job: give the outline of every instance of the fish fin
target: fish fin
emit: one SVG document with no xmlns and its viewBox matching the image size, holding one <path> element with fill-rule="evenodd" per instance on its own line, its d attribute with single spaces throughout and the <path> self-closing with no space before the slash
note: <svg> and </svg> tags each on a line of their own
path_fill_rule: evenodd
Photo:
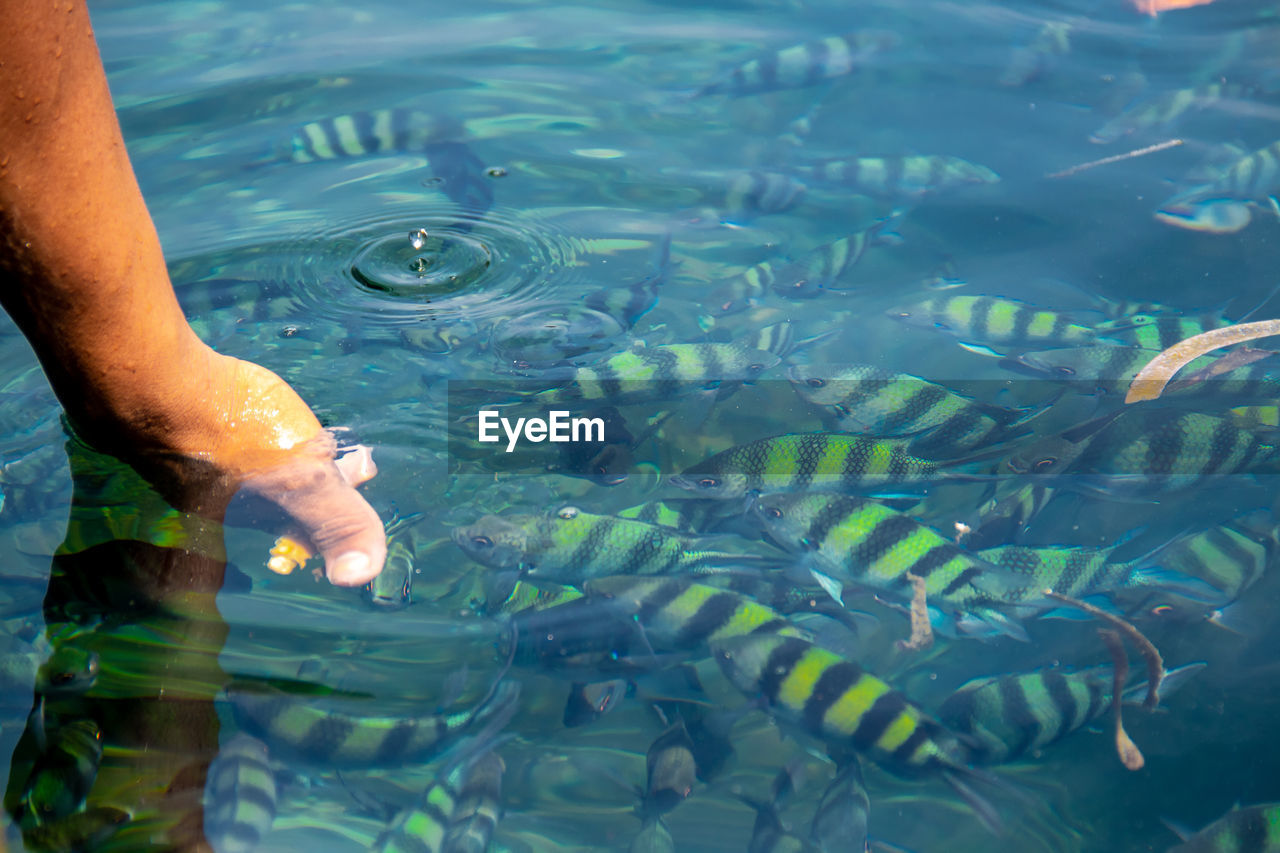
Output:
<svg viewBox="0 0 1280 853">
<path fill-rule="evenodd" d="M 1158 566 L 1137 568 L 1132 575 L 1132 582 L 1136 585 L 1156 587 L 1199 603 L 1214 605 L 1226 604 L 1227 600 L 1222 591 L 1203 580 L 1183 572 L 1162 568 Z"/>
<path fill-rule="evenodd" d="M 1184 842 L 1190 840 L 1195 833 L 1187 827 L 1168 818 L 1161 817 L 1160 822 L 1173 833 L 1178 836 L 1180 840 Z"/>
<path fill-rule="evenodd" d="M 822 572 L 815 568 L 810 568 L 810 574 L 820 587 L 838 603 L 843 604 L 843 591 L 844 587 L 843 583 Z"/>
<path fill-rule="evenodd" d="M 962 349 L 981 356 L 1000 359 L 1004 359 L 1008 357 L 1007 353 L 1002 353 L 987 345 L 975 342 L 960 341 L 956 343 Z"/>
<path fill-rule="evenodd" d="M 1029 642 L 1030 638 L 1021 624 L 1016 620 L 1004 614 L 989 608 L 985 608 L 967 613 L 955 621 L 958 632 L 978 637 L 1008 636 L 1021 642 Z"/>
<path fill-rule="evenodd" d="M 1166 671 L 1160 683 L 1158 700 L 1161 704 L 1168 697 L 1188 683 L 1190 679 L 1208 666 L 1206 662 L 1194 662 Z M 1148 682 L 1144 680 L 1127 688 L 1121 694 L 1123 702 L 1133 704 L 1143 704 L 1148 688 Z"/>
<path fill-rule="evenodd" d="M 983 796 L 962 780 L 957 772 L 947 771 L 942 774 L 948 784 L 972 810 L 984 827 L 994 835 L 999 836 L 1004 835 L 1004 824 L 994 806 Z M 977 773 L 968 768 L 964 768 L 966 773 Z"/>
</svg>

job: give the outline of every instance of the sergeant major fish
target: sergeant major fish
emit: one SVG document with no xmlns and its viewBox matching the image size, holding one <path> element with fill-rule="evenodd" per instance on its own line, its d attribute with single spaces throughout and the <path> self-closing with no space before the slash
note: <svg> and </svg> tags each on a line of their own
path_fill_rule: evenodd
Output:
<svg viewBox="0 0 1280 853">
<path fill-rule="evenodd" d="M 987 167 L 954 156 L 936 155 L 868 156 L 812 161 L 795 167 L 795 172 L 812 184 L 824 184 L 847 188 L 864 195 L 899 201 L 913 201 L 934 193 L 969 184 L 990 184 L 1000 181 L 999 175 Z"/>
<path fill-rule="evenodd" d="M 929 604 L 953 616 L 963 631 L 975 632 L 992 629 L 1016 636 L 1025 636 L 1013 621 L 992 609 L 992 604 L 1019 602 L 1033 597 L 1025 581 L 964 550 L 928 526 L 872 500 L 822 493 L 763 495 L 753 507 L 753 516 L 774 542 L 810 562 L 814 577 L 839 601 L 847 584 L 892 592 L 900 598 L 910 597 L 908 573 L 924 579 Z"/>
<path fill-rule="evenodd" d="M 589 513 L 574 507 L 565 507 L 540 515 L 485 516 L 475 523 L 453 529 L 453 541 L 472 559 L 493 569 L 519 569 L 523 575 L 536 580 L 577 585 L 590 578 L 611 575 L 652 575 L 698 572 L 722 565 L 750 562 L 752 557 L 702 547 L 696 538 L 685 536 L 670 528 L 634 520 Z"/>
<path fill-rule="evenodd" d="M 788 47 L 743 63 L 718 80 L 703 86 L 694 93 L 695 97 L 716 94 L 739 96 L 783 89 L 801 88 L 852 74 L 857 71 L 878 53 L 896 46 L 900 40 L 896 34 L 884 31 L 860 30 Z"/>
<path fill-rule="evenodd" d="M 1227 99 L 1239 97 L 1247 91 L 1243 85 L 1224 82 L 1215 82 L 1189 87 L 1169 90 L 1138 101 L 1104 124 L 1090 136 L 1091 141 L 1102 144 L 1109 143 L 1133 133 L 1168 129 L 1179 119 L 1189 112 L 1213 106 Z"/>
<path fill-rule="evenodd" d="M 465 733 L 472 726 L 504 713 L 518 700 L 518 686 L 500 682 L 476 705 L 466 710 L 449 713 L 401 717 L 356 715 L 322 708 L 262 684 L 239 682 L 228 687 L 227 692 L 237 719 L 246 730 L 263 740 L 281 757 L 336 768 L 361 768 L 392 767 L 429 758 Z"/>
<path fill-rule="evenodd" d="M 1185 190 L 1165 201 L 1155 214 L 1157 220 L 1174 226 L 1213 233 L 1230 233 L 1241 230 L 1251 221 L 1253 210 L 1262 207 L 1280 216 L 1280 140 L 1241 157 L 1226 167 L 1211 181 Z"/>
<path fill-rule="evenodd" d="M 722 316 L 745 310 L 754 305 L 770 291 L 787 298 L 811 298 L 832 287 L 837 280 L 858 263 L 867 248 L 881 231 L 884 222 L 819 247 L 794 260 L 775 261 L 766 260 L 725 281 L 712 290 L 709 300 L 713 316 Z"/>
<path fill-rule="evenodd" d="M 969 762 L 977 764 L 998 764 L 1016 760 L 1058 741 L 1101 716 L 1112 703 L 1112 669 L 1108 666 L 1072 672 L 1054 668 L 1025 673 L 975 679 L 965 684 L 945 700 L 939 711 L 939 719 L 956 732 L 965 735 Z M 1165 697 L 1206 665 L 1200 662 L 1171 670 L 1162 683 L 1161 695 Z M 1144 682 L 1125 689 L 1125 701 L 1145 694 L 1148 685 Z"/>
<path fill-rule="evenodd" d="M 909 778 L 939 774 L 957 789 L 989 824 L 999 823 L 988 806 L 964 786 L 965 778 L 984 778 L 967 767 L 965 752 L 958 739 L 938 721 L 880 679 L 853 662 L 797 638 L 772 635 L 751 635 L 722 641 L 713 648 L 717 664 L 733 684 L 750 699 L 761 699 L 776 716 L 839 748 L 851 748 L 892 773 Z"/>
<path fill-rule="evenodd" d="M 274 773 L 269 762 L 268 748 L 262 741 L 240 732 L 221 747 L 207 774 L 204 795 L 204 834 L 215 853 L 252 853 L 270 831 L 276 815 L 278 792 Z"/>
<path fill-rule="evenodd" d="M 940 454 L 953 455 L 1021 435 L 1017 426 L 1041 410 L 1021 411 L 978 402 L 920 377 L 885 370 L 868 364 L 832 365 L 792 365 L 787 374 L 793 388 L 802 399 L 828 413 L 835 429 L 886 437 L 912 437 L 910 449 L 927 457 Z"/>
<path fill-rule="evenodd" d="M 1091 326 L 1075 322 L 1069 313 L 1039 309 L 1017 300 L 997 297 L 966 295 L 938 295 L 920 302 L 892 308 L 887 313 L 889 317 L 918 328 L 936 329 L 968 340 L 986 344 L 1082 345 L 1096 342 L 1125 324 L 1107 323 Z"/>
<path fill-rule="evenodd" d="M 753 492 L 795 492 L 824 489 L 858 491 L 902 484 L 919 484 L 945 476 L 934 462 L 909 455 L 904 442 L 833 433 L 803 433 L 776 436 L 758 440 L 723 451 L 669 478 L 671 484 L 706 498 L 728 499 L 741 497 Z"/>
</svg>

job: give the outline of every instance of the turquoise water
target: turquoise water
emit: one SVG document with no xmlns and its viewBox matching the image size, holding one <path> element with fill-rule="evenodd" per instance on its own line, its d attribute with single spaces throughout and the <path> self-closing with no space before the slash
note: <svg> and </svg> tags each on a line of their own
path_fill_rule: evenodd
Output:
<svg viewBox="0 0 1280 853">
<path fill-rule="evenodd" d="M 834 770 L 818 737 L 757 710 L 721 674 L 705 648 L 680 655 L 699 672 L 701 690 L 652 670 L 672 657 L 635 648 L 576 669 L 520 656 L 504 671 L 504 623 L 477 613 L 497 574 L 459 551 L 450 532 L 487 514 L 535 513 L 569 504 L 597 514 L 685 494 L 665 479 L 717 452 L 766 436 L 830 427 L 786 382 L 788 366 L 861 363 L 924 378 L 1033 418 L 994 443 L 958 452 L 971 479 L 899 494 L 890 502 L 952 539 L 957 521 L 978 528 L 998 470 L 1030 445 L 1121 408 L 1089 373 L 1028 373 L 1026 353 L 1062 345 L 892 317 L 927 299 L 992 295 L 1063 313 L 1090 330 L 1143 313 L 1221 321 L 1275 317 L 1280 230 L 1265 197 L 1280 192 L 1279 165 L 1225 201 L 1253 221 L 1231 234 L 1177 227 L 1153 216 L 1177 194 L 1280 138 L 1280 6 L 1226 0 L 1149 19 L 1119 0 L 1019 4 L 747 2 L 699 3 L 298 4 L 100 3 L 91 11 L 124 132 L 188 319 L 217 351 L 258 362 L 284 376 L 344 440 L 371 445 L 381 473 L 363 490 L 384 518 L 412 518 L 397 538 L 414 562 L 412 605 L 378 610 L 359 591 L 331 588 L 305 568 L 283 577 L 266 570 L 268 551 L 286 525 L 246 501 L 231 509 L 223 573 L 214 531 L 200 535 L 108 463 L 75 449 L 76 505 L 57 405 L 22 337 L 3 320 L 0 596 L 7 665 L 0 738 L 13 805 L 30 762 L 33 663 L 59 648 L 93 652 L 100 665 L 89 690 L 50 691 L 32 720 L 93 718 L 103 729 L 104 755 L 88 806 L 128 808 L 134 819 L 93 849 L 160 849 L 158 825 L 190 828 L 214 751 L 242 726 L 221 688 L 229 681 L 308 687 L 299 704 L 398 718 L 477 704 L 497 679 L 520 684 L 519 706 L 502 743 L 504 815 L 490 850 L 625 850 L 637 838 L 646 753 L 673 713 L 727 720 L 734 754 L 664 819 L 677 850 L 747 850 L 756 817 L 740 796 L 766 801 L 779 768 L 793 768 L 797 793 L 776 803 L 784 821 L 802 836 Z M 1239 804 L 1277 801 L 1275 577 L 1263 577 L 1236 596 L 1200 604 L 1156 586 L 1109 598 L 1155 642 L 1170 667 L 1207 663 L 1154 714 L 1128 705 L 1124 721 L 1147 766 L 1130 772 L 1116 758 L 1108 716 L 973 783 L 1005 826 L 996 837 L 938 773 L 907 781 L 863 758 L 873 838 L 909 850 L 1164 851 L 1178 842 L 1163 820 L 1198 829 Z M 743 341 L 772 326 L 803 342 L 744 378 L 722 368 L 618 407 L 630 439 L 603 479 L 548 471 L 577 463 L 545 445 L 511 457 L 472 441 L 479 407 L 561 385 L 572 370 L 667 344 Z M 1275 544 L 1273 461 L 1180 488 L 1150 478 L 1146 462 L 1111 462 L 1064 486 L 1040 516 L 988 544 L 1120 547 L 1116 559 L 1135 559 L 1178 537 L 1249 515 L 1254 542 Z M 909 627 L 901 614 L 863 595 L 856 635 L 823 623 L 827 641 L 933 714 L 956 687 L 979 676 L 1110 664 L 1094 623 L 1027 617 L 1025 640 L 940 636 L 930 652 L 895 652 Z M 427 758 L 346 765 L 266 739 L 277 778 L 276 818 L 257 850 L 365 850 L 441 769 Z M 761 92 L 701 92 L 753 58 L 856 30 L 876 41 L 853 73 Z M 862 259 L 802 300 L 763 289 L 739 312 L 722 308 L 745 269 L 793 260 L 872 228 Z M 813 173 L 828 158 L 960 157 L 987 178 L 927 192 L 905 179 L 860 191 Z M 345 119 L 358 129 L 394 109 L 439 129 L 428 143 L 378 146 L 372 130 L 345 156 L 326 155 Z M 618 705 L 585 726 L 563 723 L 571 684 L 634 678 Z M 1175 90 L 1200 87 L 1194 106 L 1103 144 L 1090 137 Z M 173 574 L 187 568 L 197 595 L 166 588 L 152 608 L 114 578 L 154 562 Z M 1191 394 L 1165 412 L 1223 416 L 1235 406 L 1276 401 L 1262 391 Z M 729 527 L 708 542 L 734 552 L 784 554 Z M 642 296 L 657 292 L 651 311 L 593 312 L 604 297 Z M 805 565 L 785 575 L 826 601 Z M 768 180 L 769 191 L 743 194 L 734 187 Z M 1084 169 L 1092 160 L 1160 148 Z M 1131 684 L 1145 672 L 1133 653 Z"/>
</svg>

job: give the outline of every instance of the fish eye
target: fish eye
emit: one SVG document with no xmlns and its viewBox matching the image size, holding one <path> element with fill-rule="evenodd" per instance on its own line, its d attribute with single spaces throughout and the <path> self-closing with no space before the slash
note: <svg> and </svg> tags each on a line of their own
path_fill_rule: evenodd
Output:
<svg viewBox="0 0 1280 853">
<path fill-rule="evenodd" d="M 758 363 L 753 363 L 748 366 L 748 371 L 753 372 L 757 372 L 761 371 L 765 369 L 765 364 L 756 362 Z"/>
<path fill-rule="evenodd" d="M 805 288 L 808 284 L 808 279 L 799 279 L 792 283 L 791 287 L 797 290 Z"/>
<path fill-rule="evenodd" d="M 1046 471 L 1058 463 L 1058 458 L 1049 456 L 1051 457 L 1045 457 L 1037 461 L 1033 466 L 1033 471 Z"/>
<path fill-rule="evenodd" d="M 571 506 L 567 506 L 560 509 L 557 513 L 557 517 L 563 520 L 570 520 L 576 518 L 580 511 L 578 508 Z"/>
<path fill-rule="evenodd" d="M 478 547 L 484 548 L 488 548 L 492 547 L 494 543 L 489 537 L 481 536 L 476 536 L 471 539 L 472 544 Z"/>
<path fill-rule="evenodd" d="M 721 484 L 718 478 L 706 477 L 698 480 L 696 485 L 700 488 L 705 489 L 710 489 L 718 487 Z"/>
<path fill-rule="evenodd" d="M 71 673 L 65 672 L 60 672 L 51 676 L 49 680 L 52 685 L 57 686 L 66 684 L 72 681 L 74 677 Z"/>
<path fill-rule="evenodd" d="M 806 380 L 806 384 L 810 387 L 815 388 L 820 388 L 824 387 L 826 383 L 824 379 L 815 377 Z"/>
<path fill-rule="evenodd" d="M 767 506 L 762 509 L 763 514 L 772 519 L 780 519 L 784 516 L 782 510 L 776 506 Z"/>
</svg>

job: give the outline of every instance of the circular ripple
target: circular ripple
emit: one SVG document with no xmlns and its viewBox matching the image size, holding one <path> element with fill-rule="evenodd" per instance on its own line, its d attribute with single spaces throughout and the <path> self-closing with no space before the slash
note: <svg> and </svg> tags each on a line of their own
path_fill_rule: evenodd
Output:
<svg viewBox="0 0 1280 853">
<path fill-rule="evenodd" d="M 308 312 L 348 323 L 355 321 L 379 325 L 406 326 L 422 323 L 476 322 L 487 319 L 520 316 L 559 294 L 566 300 L 578 297 L 575 269 L 579 242 L 537 217 L 513 217 L 491 209 L 481 218 L 459 213 L 398 214 L 341 224 L 289 244 L 283 272 L 286 281 L 296 282 L 298 300 Z"/>
</svg>

